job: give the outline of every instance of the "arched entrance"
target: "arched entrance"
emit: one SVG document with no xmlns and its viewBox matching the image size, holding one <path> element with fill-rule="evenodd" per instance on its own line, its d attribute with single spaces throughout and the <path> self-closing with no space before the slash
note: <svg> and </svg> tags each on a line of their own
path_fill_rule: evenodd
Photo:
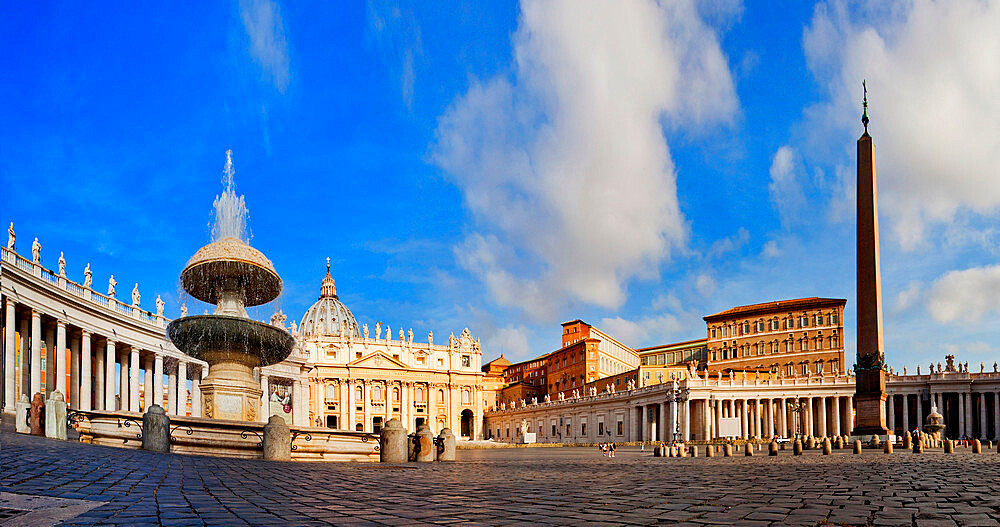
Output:
<svg viewBox="0 0 1000 527">
<path fill-rule="evenodd" d="M 473 423 L 474 416 L 472 410 L 466 409 L 461 412 L 460 427 L 460 436 L 470 438 L 472 437 L 474 428 Z"/>
</svg>

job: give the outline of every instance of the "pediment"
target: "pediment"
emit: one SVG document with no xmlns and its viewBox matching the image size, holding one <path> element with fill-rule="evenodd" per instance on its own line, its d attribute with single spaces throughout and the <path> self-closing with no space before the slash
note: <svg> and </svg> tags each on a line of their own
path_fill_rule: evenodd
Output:
<svg viewBox="0 0 1000 527">
<path fill-rule="evenodd" d="M 407 369 L 406 365 L 398 360 L 391 357 L 380 351 L 376 351 L 353 361 L 347 364 L 348 367 L 359 367 L 389 369 Z"/>
</svg>

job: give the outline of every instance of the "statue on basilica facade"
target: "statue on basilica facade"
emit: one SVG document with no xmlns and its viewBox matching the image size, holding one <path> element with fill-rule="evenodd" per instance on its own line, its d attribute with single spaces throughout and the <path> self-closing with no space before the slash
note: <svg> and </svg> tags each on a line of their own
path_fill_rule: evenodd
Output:
<svg viewBox="0 0 1000 527">
<path fill-rule="evenodd" d="M 385 340 L 387 341 L 391 340 L 392 335 L 391 331 L 391 327 L 387 324 L 386 327 L 386 333 Z"/>
<path fill-rule="evenodd" d="M 180 317 L 182 318 L 187 316 L 188 314 L 188 309 L 186 305 L 186 303 L 182 303 L 182 305 L 180 308 Z"/>
<path fill-rule="evenodd" d="M 132 306 L 136 307 L 139 306 L 141 297 L 138 288 L 138 284 L 136 283 L 132 291 Z"/>
<path fill-rule="evenodd" d="M 411 327 L 408 332 L 408 343 L 412 345 L 414 338 L 414 333 Z"/>
<path fill-rule="evenodd" d="M 8 230 L 8 234 L 7 249 L 11 251 L 15 250 L 14 249 L 15 241 L 16 236 L 13 227 L 13 222 L 11 222 Z"/>
<path fill-rule="evenodd" d="M 110 298 L 114 298 L 115 296 L 117 282 L 114 280 L 113 273 L 109 279 L 109 284 L 107 296 Z"/>
<path fill-rule="evenodd" d="M 298 332 L 297 323 L 293 320 L 291 323 L 291 333 L 293 334 L 297 334 Z"/>
<path fill-rule="evenodd" d="M 429 345 L 433 345 L 433 331 L 429 331 L 428 336 L 428 343 Z"/>
<path fill-rule="evenodd" d="M 369 329 L 367 323 L 364 323 L 363 326 L 363 335 L 365 339 L 368 339 L 369 337 Z"/>
<path fill-rule="evenodd" d="M 92 282 L 92 272 L 90 268 L 89 262 L 85 265 L 84 276 L 84 280 L 83 287 L 87 289 L 91 288 Z"/>
<path fill-rule="evenodd" d="M 60 255 L 58 262 L 58 272 L 59 276 L 64 277 L 66 276 L 65 270 L 66 266 L 66 261 L 64 257 L 64 254 L 61 250 Z"/>
<path fill-rule="evenodd" d="M 375 339 L 377 340 L 381 338 L 381 326 L 380 322 L 377 322 L 375 328 Z"/>
<path fill-rule="evenodd" d="M 399 340 L 401 343 L 405 342 L 404 331 L 401 327 L 399 330 Z"/>
<path fill-rule="evenodd" d="M 38 264 L 40 261 L 40 256 L 41 246 L 39 241 L 36 236 L 32 245 L 32 253 L 33 263 Z"/>
<path fill-rule="evenodd" d="M 164 306 L 165 304 L 158 293 L 156 300 L 156 314 L 159 318 L 163 316 Z"/>
</svg>

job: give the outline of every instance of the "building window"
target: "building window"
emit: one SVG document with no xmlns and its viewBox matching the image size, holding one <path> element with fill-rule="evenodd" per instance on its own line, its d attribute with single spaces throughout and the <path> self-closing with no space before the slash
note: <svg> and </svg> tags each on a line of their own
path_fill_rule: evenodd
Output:
<svg viewBox="0 0 1000 527">
<path fill-rule="evenodd" d="M 832 314 L 832 324 L 836 325 L 837 323 L 838 325 L 838 315 L 839 314 L 836 313 Z"/>
<path fill-rule="evenodd" d="M 553 424 L 551 426 L 551 436 L 556 436 L 556 426 L 557 425 Z"/>
<path fill-rule="evenodd" d="M 716 338 L 716 330 L 717 329 L 713 328 L 711 330 L 711 338 Z"/>
<path fill-rule="evenodd" d="M 467 388 L 466 390 L 463 390 L 462 398 L 463 402 L 463 404 L 470 404 L 470 392 Z"/>
<path fill-rule="evenodd" d="M 617 424 L 617 435 L 621 436 L 622 434 L 623 436 L 623 423 L 622 421 L 618 421 Z"/>
<path fill-rule="evenodd" d="M 333 384 L 328 384 L 327 388 L 326 399 L 333 400 L 337 399 L 337 386 Z"/>
<path fill-rule="evenodd" d="M 360 402 L 364 400 L 364 393 L 363 388 L 359 386 L 360 387 L 356 387 L 355 393 L 355 397 L 356 401 Z"/>
<path fill-rule="evenodd" d="M 392 394 L 393 400 L 394 402 L 398 402 L 400 398 L 399 388 L 393 388 Z"/>
<path fill-rule="evenodd" d="M 581 426 L 581 435 L 585 436 L 586 434 L 586 423 L 582 423 Z"/>
<path fill-rule="evenodd" d="M 462 355 L 461 357 L 461 361 L 462 367 L 466 368 L 470 367 L 470 356 L 468 355 Z"/>
<path fill-rule="evenodd" d="M 439 399 L 438 401 L 439 403 L 443 403 L 444 401 L 444 391 L 440 389 L 439 390 L 438 395 Z"/>
<path fill-rule="evenodd" d="M 415 401 L 420 402 L 424 401 L 424 395 L 423 388 L 419 387 L 417 387 L 415 391 Z M 499 436 L 499 431 L 498 434 Z"/>
<path fill-rule="evenodd" d="M 372 391 L 373 401 L 382 401 L 383 398 L 382 387 L 377 385 L 372 388 Z"/>
</svg>

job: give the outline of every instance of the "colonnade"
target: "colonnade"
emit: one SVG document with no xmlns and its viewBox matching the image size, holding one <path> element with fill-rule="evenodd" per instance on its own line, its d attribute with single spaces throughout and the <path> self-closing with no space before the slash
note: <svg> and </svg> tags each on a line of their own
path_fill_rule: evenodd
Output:
<svg viewBox="0 0 1000 527">
<path fill-rule="evenodd" d="M 84 410 L 141 412 L 148 405 L 158 401 L 172 415 L 201 415 L 200 381 L 207 372 L 200 364 L 146 348 L 134 340 L 118 335 L 115 329 L 107 332 L 70 323 L 63 313 L 52 314 L 18 302 L 12 295 L 5 295 L 3 299 L 3 358 L 2 362 L 3 412 L 13 412 L 17 400 L 24 394 L 30 400 L 36 392 L 46 397 L 57 390 L 64 394 L 70 409 Z M 189 381 L 191 388 L 189 408 Z"/>
<path fill-rule="evenodd" d="M 942 416 L 945 427 L 945 435 L 950 438 L 972 438 L 1000 440 L 1000 381 L 980 390 L 965 386 L 959 391 L 952 387 L 943 386 L 940 390 L 925 389 L 889 394 L 886 401 L 887 425 L 898 434 L 922 427 L 934 406 Z"/>
</svg>

